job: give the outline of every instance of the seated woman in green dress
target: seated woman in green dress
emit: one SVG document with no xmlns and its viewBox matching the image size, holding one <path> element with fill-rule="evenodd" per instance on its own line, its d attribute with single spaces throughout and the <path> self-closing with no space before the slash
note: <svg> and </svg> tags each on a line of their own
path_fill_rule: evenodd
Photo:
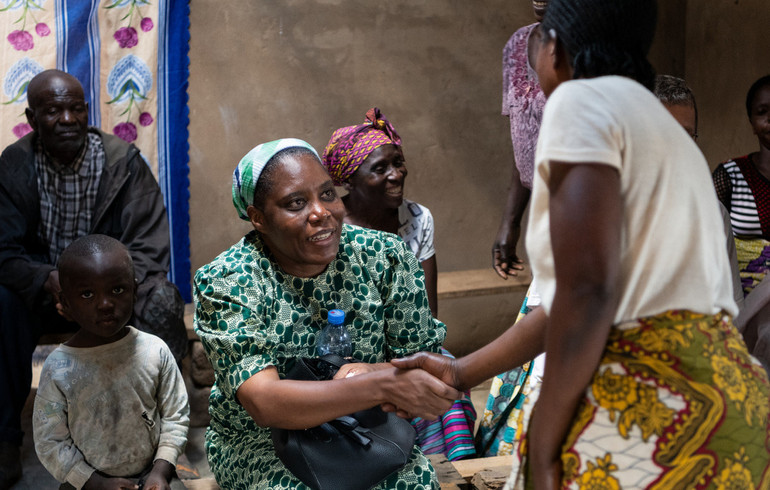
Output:
<svg viewBox="0 0 770 490">
<path fill-rule="evenodd" d="M 420 265 L 401 240 L 389 234 L 343 224 L 344 207 L 315 150 L 303 140 L 283 139 L 257 146 L 240 161 L 233 178 L 233 201 L 241 219 L 250 221 L 255 229 L 195 274 L 195 329 L 217 374 L 210 401 L 211 423 L 206 436 L 207 456 L 218 483 L 224 488 L 306 488 L 284 466 L 274 452 L 269 428 L 303 429 L 313 427 L 337 417 L 385 403 L 395 405 L 410 415 L 434 419 L 447 410 L 460 393 L 424 371 L 397 371 L 387 361 L 420 351 L 438 352 L 446 334 L 445 326 L 431 315 Z M 355 363 L 344 365 L 333 381 L 311 382 L 282 379 L 297 357 L 316 357 L 316 336 L 332 309 L 344 309 L 352 338 Z M 407 465 L 379 484 L 378 488 L 438 488 L 435 471 L 416 445 Z"/>
</svg>

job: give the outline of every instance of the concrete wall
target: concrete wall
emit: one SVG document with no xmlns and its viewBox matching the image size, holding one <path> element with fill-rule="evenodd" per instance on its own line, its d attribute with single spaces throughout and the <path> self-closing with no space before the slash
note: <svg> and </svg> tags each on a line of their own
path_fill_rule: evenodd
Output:
<svg viewBox="0 0 770 490">
<path fill-rule="evenodd" d="M 241 157 L 256 144 L 281 137 L 294 136 L 305 139 L 321 151 L 336 127 L 361 123 L 368 108 L 378 105 L 401 134 L 409 171 L 406 196 L 431 208 L 437 222 L 436 245 L 440 270 L 452 270 L 486 266 L 506 189 L 512 155 L 507 120 L 500 115 L 501 74 L 501 48 L 515 29 L 533 21 L 529 2 L 491 1 L 484 2 L 399 0 L 387 2 L 276 0 L 195 0 L 191 10 L 190 146 L 191 158 L 191 216 L 192 266 L 196 269 L 239 238 L 247 228 L 236 217 L 229 199 L 231 171 Z"/>
<path fill-rule="evenodd" d="M 770 4 L 763 0 L 689 0 L 687 12 L 686 78 L 696 96 L 700 117 L 698 142 L 712 167 L 723 161 L 758 150 L 759 146 L 750 126 L 745 108 L 746 93 L 753 82 L 760 77 L 770 73 L 770 45 L 767 34 L 770 23 Z"/>
<path fill-rule="evenodd" d="M 336 127 L 361 122 L 367 108 L 378 105 L 402 135 L 409 171 L 406 195 L 430 207 L 437 221 L 436 247 L 441 271 L 486 267 L 509 178 L 512 155 L 507 119 L 500 115 L 502 47 L 514 30 L 533 21 L 530 2 L 497 0 L 484 2 L 399 0 L 378 3 L 337 0 L 309 2 L 302 0 L 196 0 L 191 7 L 190 150 L 192 264 L 194 269 L 208 261 L 249 229 L 235 217 L 229 198 L 231 171 L 242 155 L 258 143 L 285 136 L 302 137 L 321 150 Z M 667 72 L 682 72 L 684 27 L 677 23 L 672 29 L 664 20 L 653 55 Z M 663 20 L 676 17 L 665 13 L 684 5 L 684 0 L 666 2 Z"/>
<path fill-rule="evenodd" d="M 241 157 L 256 144 L 289 135 L 305 139 L 321 151 L 335 128 L 361 122 L 367 109 L 378 105 L 402 135 L 409 172 L 405 195 L 430 207 L 436 221 L 436 245 L 439 270 L 447 271 L 487 267 L 510 176 L 512 153 L 507 119 L 501 116 L 501 50 L 516 28 L 534 22 L 529 1 L 397 0 L 370 3 L 352 0 L 196 0 L 191 3 L 190 100 L 191 259 L 194 271 L 241 237 L 250 227 L 238 219 L 230 202 L 230 173 Z M 749 82 L 769 67 L 767 42 L 760 37 L 768 23 L 768 7 L 760 0 L 709 0 L 707 10 L 701 1 L 661 0 L 659 30 L 650 57 L 659 72 L 688 77 L 701 104 L 701 140 L 711 162 L 753 149 L 751 134 L 741 114 L 741 101 Z M 450 324 L 449 348 L 462 352 L 469 338 L 480 344 L 510 324 L 521 301 L 520 295 L 441 303 L 439 316 Z"/>
</svg>

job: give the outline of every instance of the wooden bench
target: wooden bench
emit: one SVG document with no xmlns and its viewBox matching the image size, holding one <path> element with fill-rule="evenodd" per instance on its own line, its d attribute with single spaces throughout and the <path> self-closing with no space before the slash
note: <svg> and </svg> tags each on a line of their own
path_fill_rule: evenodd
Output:
<svg viewBox="0 0 770 490">
<path fill-rule="evenodd" d="M 470 484 L 470 489 L 485 490 L 494 490 L 501 489 L 504 485 L 510 474 L 513 461 L 513 455 L 507 455 L 454 461 L 452 464 L 461 477 Z"/>
<path fill-rule="evenodd" d="M 445 455 L 441 454 L 432 454 L 427 456 L 435 470 L 440 486 L 441 490 L 457 490 L 470 488 L 467 481 L 458 472 L 452 462 L 448 461 Z"/>
<path fill-rule="evenodd" d="M 437 280 L 437 295 L 439 300 L 514 292 L 523 292 L 527 290 L 531 281 L 531 271 L 527 265 L 524 270 L 517 275 L 504 280 L 497 275 L 492 268 L 466 270 L 447 272 L 439 272 Z M 185 306 L 184 318 L 187 334 L 189 340 L 197 340 L 198 336 L 194 333 L 193 324 L 194 305 L 188 302 Z M 61 343 L 71 337 L 72 333 L 63 333 L 61 334 L 44 334 L 39 341 L 40 345 Z"/>
<path fill-rule="evenodd" d="M 437 295 L 439 300 L 486 295 L 516 292 L 526 292 L 531 282 L 532 277 L 530 268 L 526 265 L 524 270 L 519 271 L 518 275 L 504 280 L 491 268 L 455 271 L 451 272 L 439 272 L 437 280 Z"/>
<path fill-rule="evenodd" d="M 441 490 L 495 490 L 502 487 L 510 472 L 513 456 L 502 456 L 464 460 L 449 462 L 443 454 L 427 455 L 436 471 Z M 191 480 L 182 480 L 187 489 L 197 490 L 219 490 L 220 488 L 212 476 L 199 479 Z"/>
</svg>

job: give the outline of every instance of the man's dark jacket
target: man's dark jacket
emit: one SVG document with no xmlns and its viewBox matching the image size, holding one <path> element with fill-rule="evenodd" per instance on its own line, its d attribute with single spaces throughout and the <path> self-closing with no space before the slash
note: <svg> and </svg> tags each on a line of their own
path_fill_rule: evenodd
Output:
<svg viewBox="0 0 770 490">
<path fill-rule="evenodd" d="M 95 128 L 88 128 L 99 133 L 103 141 L 106 159 L 96 199 L 91 233 L 105 234 L 117 239 L 127 246 L 134 261 L 137 281 L 141 284 L 148 275 L 168 272 L 170 247 L 168 222 L 160 189 L 149 168 L 135 146 Z M 33 132 L 6 148 L 0 156 L 0 283 L 19 294 L 30 308 L 40 304 L 45 297 L 43 286 L 54 266 L 49 260 L 48 246 L 38 238 L 40 222 L 40 201 L 34 159 L 34 143 L 37 134 Z"/>
</svg>

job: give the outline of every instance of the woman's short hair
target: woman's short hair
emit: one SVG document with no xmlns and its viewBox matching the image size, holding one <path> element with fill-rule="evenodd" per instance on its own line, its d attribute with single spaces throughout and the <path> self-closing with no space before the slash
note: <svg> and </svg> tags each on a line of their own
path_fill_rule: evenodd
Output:
<svg viewBox="0 0 770 490">
<path fill-rule="evenodd" d="M 305 155 L 312 156 L 320 165 L 321 163 L 316 153 L 309 149 L 304 147 L 289 147 L 278 152 L 269 159 L 262 171 L 257 181 L 254 192 L 254 206 L 261 211 L 263 211 L 267 196 L 273 189 L 275 169 L 278 167 L 278 163 L 282 163 L 292 158 L 296 158 Z"/>
<path fill-rule="evenodd" d="M 746 106 L 748 117 L 751 118 L 752 112 L 752 105 L 756 96 L 757 92 L 762 88 L 766 86 L 770 86 L 770 75 L 767 75 L 760 78 L 753 83 L 750 88 L 747 94 L 746 101 Z"/>
<path fill-rule="evenodd" d="M 656 75 L 655 81 L 654 92 L 658 99 L 665 104 L 670 105 L 679 105 L 691 107 L 694 109 L 696 128 L 697 128 L 698 115 L 697 106 L 694 94 L 685 81 L 681 78 L 670 75 L 662 75 Z"/>
<path fill-rule="evenodd" d="M 555 31 L 570 57 L 573 70 L 573 78 L 589 78 L 607 75 L 618 75 L 632 78 L 653 91 L 655 72 L 647 58 L 655 33 L 657 18 L 657 4 L 655 0 L 551 0 L 542 23 L 542 30 L 547 35 L 551 30 Z"/>
</svg>

